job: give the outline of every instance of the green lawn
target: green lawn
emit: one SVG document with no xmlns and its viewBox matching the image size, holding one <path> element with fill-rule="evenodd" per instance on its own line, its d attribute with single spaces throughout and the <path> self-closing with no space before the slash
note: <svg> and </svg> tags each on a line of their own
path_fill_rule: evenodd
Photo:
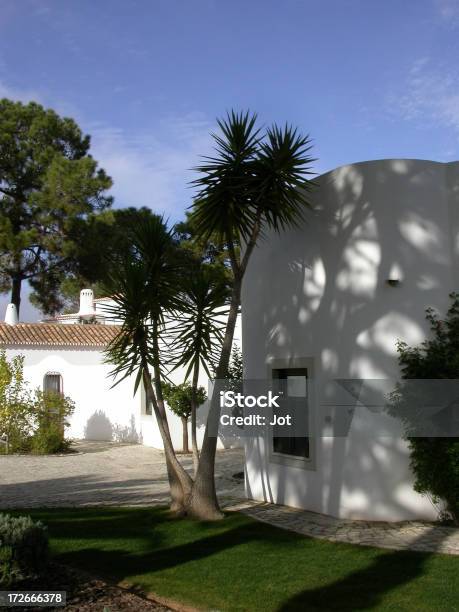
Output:
<svg viewBox="0 0 459 612">
<path fill-rule="evenodd" d="M 42 519 L 49 527 L 53 555 L 57 561 L 70 564 L 115 581 L 126 580 L 159 595 L 206 609 L 226 611 L 359 610 L 424 611 L 459 610 L 459 557 L 390 551 L 333 543 L 307 538 L 262 524 L 242 515 L 234 514 L 219 523 L 203 523 L 170 519 L 165 509 L 97 508 L 93 509 L 64 509 L 32 511 L 32 517 Z"/>
</svg>

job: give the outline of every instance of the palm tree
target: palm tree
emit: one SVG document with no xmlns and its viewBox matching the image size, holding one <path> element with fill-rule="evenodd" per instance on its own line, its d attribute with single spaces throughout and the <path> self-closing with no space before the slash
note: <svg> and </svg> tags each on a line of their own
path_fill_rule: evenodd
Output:
<svg viewBox="0 0 459 612">
<path fill-rule="evenodd" d="M 163 396 L 162 382 L 171 357 L 167 353 L 167 313 L 177 309 L 180 303 L 179 292 L 181 273 L 181 263 L 172 231 L 168 230 L 162 217 L 152 215 L 143 220 L 139 220 L 134 227 L 126 227 L 130 237 L 122 253 L 113 257 L 109 264 L 109 277 L 107 288 L 113 297 L 113 304 L 108 314 L 123 321 L 119 334 L 107 349 L 108 360 L 114 365 L 112 372 L 117 384 L 126 378 L 135 375 L 135 393 L 141 382 L 145 388 L 147 399 L 152 405 L 163 441 L 172 499 L 171 509 L 175 512 L 182 513 L 191 492 L 192 480 L 177 459 L 171 439 Z"/>
<path fill-rule="evenodd" d="M 185 381 L 191 374 L 191 428 L 193 459 L 195 474 L 198 468 L 199 456 L 196 432 L 196 411 L 199 404 L 197 399 L 198 382 L 201 366 L 206 373 L 208 377 L 212 377 L 211 371 L 217 365 L 223 339 L 225 307 L 229 294 L 228 277 L 220 265 L 209 265 L 196 260 L 190 262 L 183 279 L 179 310 L 174 313 L 174 340 L 172 346 L 175 355 L 173 370 L 182 367 L 186 368 Z"/>
<path fill-rule="evenodd" d="M 215 491 L 214 472 L 217 437 L 209 435 L 211 424 L 215 427 L 220 415 L 218 380 L 224 379 L 227 375 L 237 314 L 240 306 L 242 281 L 253 250 L 265 228 L 279 232 L 300 222 L 306 209 L 310 207 L 308 195 L 314 184 L 309 180 L 311 163 L 315 160 L 309 156 L 311 144 L 308 136 L 302 136 L 290 126 L 280 128 L 275 125 L 265 130 L 258 127 L 256 114 L 232 112 L 225 119 L 217 121 L 222 134 L 213 134 L 215 145 L 215 156 L 207 159 L 195 169 L 201 174 L 193 183 L 199 190 L 193 205 L 190 220 L 199 239 L 204 240 L 215 237 L 226 246 L 234 280 L 231 293 L 229 310 L 224 337 L 216 370 L 216 382 L 198 468 L 189 503 L 189 513 L 199 518 L 214 520 L 223 516 L 219 509 Z M 240 253 L 237 245 L 243 246 Z"/>
</svg>

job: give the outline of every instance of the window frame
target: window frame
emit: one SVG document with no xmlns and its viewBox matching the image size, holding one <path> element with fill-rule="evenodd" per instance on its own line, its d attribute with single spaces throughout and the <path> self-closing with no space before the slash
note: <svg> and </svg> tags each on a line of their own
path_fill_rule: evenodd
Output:
<svg viewBox="0 0 459 612">
<path fill-rule="evenodd" d="M 280 371 L 298 370 L 307 371 L 307 394 L 309 414 L 309 431 L 312 433 L 308 436 L 309 440 L 309 456 L 305 457 L 297 456 L 279 452 L 273 450 L 273 436 L 271 431 L 266 442 L 268 449 L 268 459 L 269 463 L 310 470 L 316 470 L 316 446 L 314 432 L 314 407 L 316 404 L 316 398 L 314 380 L 314 359 L 311 357 L 304 357 L 300 358 L 288 358 L 282 359 L 277 358 L 269 360 L 267 366 L 269 380 L 277 378 L 276 373 Z"/>
<path fill-rule="evenodd" d="M 44 393 L 53 392 L 57 392 L 53 389 L 47 389 L 46 386 L 46 379 L 49 377 L 54 376 L 52 377 L 58 376 L 59 378 L 59 391 L 57 391 L 58 394 L 62 396 L 64 395 L 64 390 L 63 377 L 61 373 L 57 371 L 49 371 L 44 374 L 43 379 L 42 388 Z"/>
</svg>

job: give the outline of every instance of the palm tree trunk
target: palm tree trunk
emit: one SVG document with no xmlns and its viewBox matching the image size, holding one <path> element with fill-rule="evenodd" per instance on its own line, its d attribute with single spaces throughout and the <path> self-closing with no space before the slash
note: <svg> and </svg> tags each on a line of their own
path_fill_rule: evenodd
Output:
<svg viewBox="0 0 459 612">
<path fill-rule="evenodd" d="M 189 503 L 188 512 L 191 516 L 204 520 L 218 520 L 224 516 L 220 509 L 216 495 L 214 474 L 216 451 L 218 436 L 209 434 L 211 426 L 213 432 L 218 431 L 218 424 L 220 416 L 219 393 L 219 382 L 226 377 L 230 361 L 232 345 L 240 302 L 241 286 L 241 278 L 235 278 L 232 293 L 230 307 L 221 354 L 216 373 L 216 383 L 214 387 L 198 468 Z"/>
<path fill-rule="evenodd" d="M 173 446 L 163 402 L 161 406 L 157 399 L 149 371 L 146 365 L 143 371 L 143 379 L 148 400 L 153 406 L 158 426 L 163 442 L 170 487 L 171 501 L 171 510 L 178 515 L 185 514 L 185 509 L 189 502 L 189 498 L 191 494 L 192 482 L 191 478 L 177 459 Z"/>
<path fill-rule="evenodd" d="M 219 362 L 216 372 L 216 383 L 214 387 L 211 402 L 199 463 L 187 510 L 190 515 L 203 520 L 218 520 L 224 517 L 219 507 L 215 487 L 215 457 L 218 437 L 209 435 L 211 423 L 213 432 L 218 432 L 218 426 L 221 411 L 219 401 L 220 386 L 218 381 L 227 377 L 236 322 L 241 300 L 242 281 L 250 258 L 260 233 L 262 212 L 260 208 L 257 212 L 250 238 L 245 246 L 244 253 L 241 262 L 237 258 L 234 247 L 234 243 L 231 234 L 227 243 L 234 278 L 230 304 L 230 308 Z"/>
<path fill-rule="evenodd" d="M 197 432 L 196 411 L 197 413 L 196 397 L 199 375 L 199 361 L 196 361 L 194 365 L 192 384 L 191 411 L 191 433 L 192 443 L 193 463 L 194 475 L 196 476 L 198 468 L 199 462 L 199 451 L 197 441 Z"/>
</svg>

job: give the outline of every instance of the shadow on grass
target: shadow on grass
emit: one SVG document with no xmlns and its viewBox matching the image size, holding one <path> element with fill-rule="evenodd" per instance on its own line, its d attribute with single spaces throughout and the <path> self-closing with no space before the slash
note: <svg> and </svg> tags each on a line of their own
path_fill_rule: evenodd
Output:
<svg viewBox="0 0 459 612">
<path fill-rule="evenodd" d="M 365 610 L 377 608 L 382 604 L 384 597 L 391 591 L 415 579 L 423 574 L 426 560 L 431 556 L 427 553 L 415 553 L 395 551 L 390 553 L 378 556 L 368 567 L 354 572 L 330 584 L 317 588 L 304 590 L 289 599 L 278 608 L 276 612 L 292 612 L 302 610 Z M 414 602 L 413 609 L 417 609 Z"/>
<path fill-rule="evenodd" d="M 83 569 L 101 577 L 119 582 L 139 576 L 137 587 L 155 591 L 155 574 L 177 568 L 184 583 L 193 583 L 198 590 L 193 598 L 199 603 L 213 603 L 213 598 L 220 598 L 220 609 L 234 609 L 222 605 L 222 600 L 238 610 L 254 610 L 265 609 L 287 612 L 299 610 L 361 610 L 379 607 L 388 594 L 428 573 L 427 562 L 434 555 L 420 552 L 380 550 L 319 541 L 256 522 L 242 515 L 234 515 L 219 524 L 173 520 L 165 509 L 122 509 L 92 508 L 32 512 L 34 516 L 48 523 L 57 561 Z M 448 588 L 439 582 L 448 578 L 437 570 L 434 580 L 438 592 L 448 594 Z M 262 598 L 271 590 L 271 601 L 269 606 L 254 607 L 254 599 Z M 425 594 L 421 591 L 411 606 L 391 609 L 415 609 Z M 446 559 L 447 571 L 454 573 L 453 559 Z M 173 577 L 169 587 L 172 595 L 177 587 Z M 169 579 L 167 572 L 159 579 L 164 585 Z M 439 607 L 423 607 L 427 610 L 448 609 Z M 418 539 L 417 543 L 429 538 L 427 534 Z M 245 581 L 244 585 L 237 585 L 237 579 Z M 219 554 L 226 551 L 230 554 L 223 557 Z"/>
<path fill-rule="evenodd" d="M 159 516 L 156 511 L 153 524 L 146 511 L 144 517 L 136 513 L 136 519 L 130 526 L 126 524 L 126 516 L 108 517 L 108 521 L 104 520 L 103 533 L 100 525 L 88 525 L 82 522 L 80 528 L 84 526 L 84 533 L 74 532 L 74 538 L 86 540 L 100 539 L 107 540 L 138 540 L 138 547 L 136 551 L 122 550 L 112 547 L 105 549 L 91 546 L 58 554 L 58 561 L 81 567 L 88 564 L 102 576 L 114 578 L 119 581 L 125 578 L 127 574 L 136 575 L 147 572 L 157 572 L 173 568 L 189 562 L 202 560 L 245 543 L 262 539 L 258 523 L 241 516 L 242 524 L 228 529 L 224 522 L 218 524 L 192 521 L 197 533 L 189 542 L 175 544 L 159 529 L 153 529 L 168 524 L 173 525 L 179 536 L 183 522 L 171 517 L 165 508 Z M 70 524 L 58 518 L 56 524 L 50 526 L 51 536 L 59 539 L 65 535 Z M 286 533 L 275 529 L 280 541 L 285 538 Z M 149 532 L 141 535 L 142 527 Z M 222 532 L 215 533 L 216 528 Z M 270 530 L 263 525 L 263 529 Z"/>
<path fill-rule="evenodd" d="M 427 562 L 434 556 L 432 552 L 381 550 L 381 554 L 372 560 L 371 564 L 364 568 L 353 572 L 334 582 L 318 588 L 304 590 L 292 597 L 278 608 L 276 612 L 293 612 L 301 610 L 364 610 L 376 608 L 381 605 L 386 594 L 425 575 Z M 426 607 L 421 608 L 427 610 L 450 610 L 449 603 L 438 601 L 433 608 L 424 600 Z M 428 532 L 415 539 L 416 546 L 426 543 L 431 544 L 431 536 Z M 456 580 L 457 588 L 457 573 L 452 575 L 452 581 Z M 414 601 L 412 607 L 399 609 L 417 609 Z M 451 558 L 451 568 L 456 560 Z M 443 575 L 443 580 L 447 581 L 447 575 Z"/>
</svg>

